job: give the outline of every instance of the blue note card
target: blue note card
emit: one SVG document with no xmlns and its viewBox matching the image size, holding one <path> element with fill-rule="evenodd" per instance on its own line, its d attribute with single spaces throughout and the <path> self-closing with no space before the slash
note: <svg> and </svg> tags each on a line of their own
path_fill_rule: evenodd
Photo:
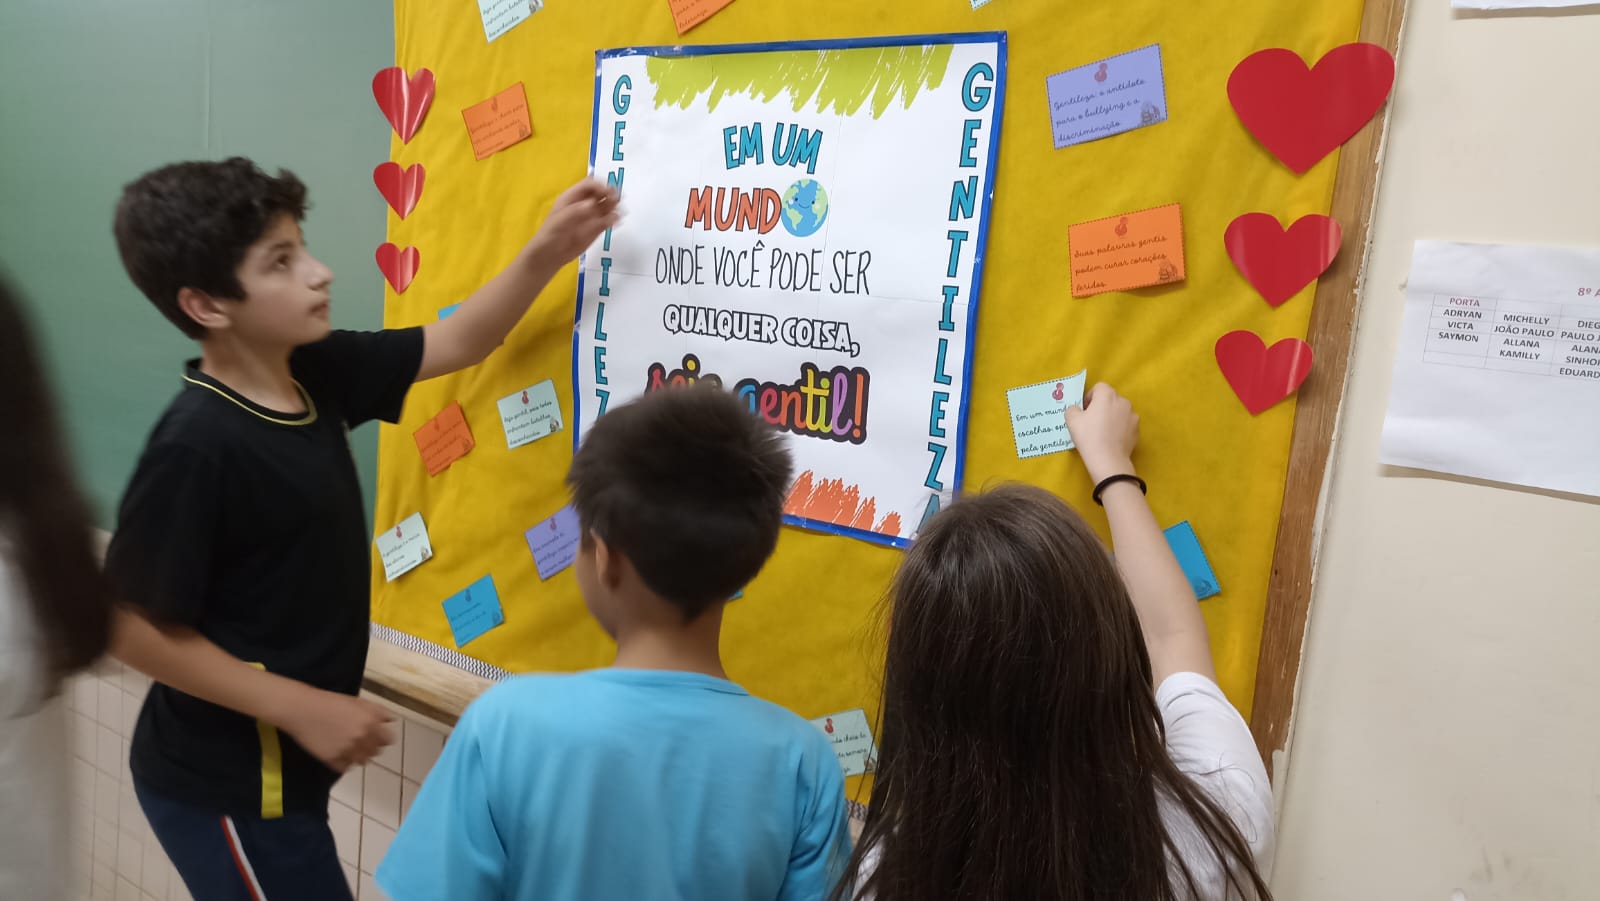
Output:
<svg viewBox="0 0 1600 901">
<path fill-rule="evenodd" d="M 460 305 L 459 303 L 440 308 L 436 317 L 441 320 L 447 318 L 457 311 Z"/>
<path fill-rule="evenodd" d="M 504 623 L 503 611 L 491 576 L 486 575 L 458 593 L 445 600 L 442 605 L 458 648 L 463 647 L 489 630 Z"/>
<path fill-rule="evenodd" d="M 525 532 L 525 537 L 535 560 L 541 580 L 546 580 L 568 567 L 575 561 L 581 533 L 577 514 L 574 508 L 569 505 Z"/>
<path fill-rule="evenodd" d="M 1095 140 L 1165 121 L 1167 109 L 1159 43 L 1048 76 L 1046 82 L 1055 149 Z"/>
<path fill-rule="evenodd" d="M 1081 404 L 1087 372 L 1083 370 L 1074 375 L 1007 390 L 1007 399 L 1018 457 L 1024 459 L 1070 450 L 1075 446 L 1065 425 L 1064 414 L 1067 407 Z"/>
<path fill-rule="evenodd" d="M 1202 600 L 1220 594 L 1220 585 L 1199 543 L 1193 528 L 1188 521 L 1183 521 L 1165 530 L 1167 540 L 1190 582 L 1197 599 Z"/>
</svg>

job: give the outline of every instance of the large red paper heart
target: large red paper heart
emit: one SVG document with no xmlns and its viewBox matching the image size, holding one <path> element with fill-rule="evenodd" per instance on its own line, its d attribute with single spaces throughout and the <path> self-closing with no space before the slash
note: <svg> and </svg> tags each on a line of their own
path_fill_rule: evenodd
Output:
<svg viewBox="0 0 1600 901">
<path fill-rule="evenodd" d="M 1310 214 L 1302 217 L 1285 231 L 1274 216 L 1260 211 L 1238 216 L 1227 228 L 1224 239 L 1228 254 L 1239 271 L 1272 307 L 1278 307 L 1322 274 L 1331 264 L 1341 245 L 1342 229 L 1336 220 L 1319 214 Z"/>
<path fill-rule="evenodd" d="M 409 142 L 420 126 L 434 97 L 435 81 L 433 73 L 424 67 L 408 77 L 404 69 L 396 66 L 381 70 L 375 76 L 372 83 L 374 96 L 381 110 L 402 142 Z"/>
<path fill-rule="evenodd" d="M 1312 367 L 1312 350 L 1306 342 L 1295 338 L 1284 338 L 1268 348 L 1260 337 L 1249 331 L 1239 330 L 1223 335 L 1215 344 L 1215 353 L 1219 367 L 1236 394 L 1252 415 L 1260 414 L 1295 392 L 1307 377 Z"/>
<path fill-rule="evenodd" d="M 419 163 L 403 169 L 395 162 L 385 162 L 374 169 L 373 176 L 374 183 L 389 205 L 402 220 L 415 208 L 422 192 L 425 176 L 424 167 Z"/>
<path fill-rule="evenodd" d="M 1380 109 L 1394 82 L 1395 65 L 1392 55 L 1382 47 L 1368 43 L 1351 43 L 1332 49 L 1310 70 L 1295 52 L 1280 48 L 1259 51 L 1242 60 L 1230 75 L 1227 88 L 1230 101 L 1246 128 L 1272 153 L 1296 173 L 1303 173 L 1356 133 Z"/>
<path fill-rule="evenodd" d="M 407 246 L 403 250 L 392 243 L 386 242 L 376 249 L 375 257 L 377 264 L 391 286 L 397 294 L 404 292 L 415 277 L 420 264 L 420 254 L 416 247 Z"/>
</svg>

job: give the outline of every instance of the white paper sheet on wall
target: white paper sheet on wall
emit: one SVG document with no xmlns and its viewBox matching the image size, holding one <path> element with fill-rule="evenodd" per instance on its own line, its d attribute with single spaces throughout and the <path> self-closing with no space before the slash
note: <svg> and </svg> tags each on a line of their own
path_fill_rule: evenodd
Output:
<svg viewBox="0 0 1600 901">
<path fill-rule="evenodd" d="M 1600 250 L 1419 241 L 1415 248 L 1398 353 L 1380 451 L 1380 462 L 1539 488 L 1600 496 Z"/>
<path fill-rule="evenodd" d="M 1588 6 L 1596 6 L 1595 12 L 1600 13 L 1600 0 L 1452 0 L 1452 7 L 1458 9 L 1502 10 L 1562 8 Z"/>
</svg>

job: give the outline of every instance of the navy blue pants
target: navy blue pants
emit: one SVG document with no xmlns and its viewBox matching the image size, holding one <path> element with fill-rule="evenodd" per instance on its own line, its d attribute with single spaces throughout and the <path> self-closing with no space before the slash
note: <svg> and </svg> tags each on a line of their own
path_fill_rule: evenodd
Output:
<svg viewBox="0 0 1600 901">
<path fill-rule="evenodd" d="M 152 829 L 195 901 L 349 901 L 353 900 L 326 817 L 293 813 L 272 819 L 221 816 L 165 797 L 134 780 L 136 795 Z"/>
</svg>

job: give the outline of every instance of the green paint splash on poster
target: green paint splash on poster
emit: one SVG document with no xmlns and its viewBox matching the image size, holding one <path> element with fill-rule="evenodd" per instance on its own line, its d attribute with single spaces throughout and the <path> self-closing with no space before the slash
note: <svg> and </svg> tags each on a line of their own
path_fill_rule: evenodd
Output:
<svg viewBox="0 0 1600 901">
<path fill-rule="evenodd" d="M 743 93 L 767 103 L 787 90 L 795 113 L 814 101 L 816 110 L 852 116 L 870 100 L 871 117 L 878 119 L 898 97 L 907 109 L 920 91 L 938 88 L 945 76 L 951 56 L 952 44 L 934 45 L 646 58 L 646 73 L 655 87 L 656 106 L 669 105 L 687 109 L 703 96 L 708 111 L 714 111 L 724 98 Z"/>
</svg>

